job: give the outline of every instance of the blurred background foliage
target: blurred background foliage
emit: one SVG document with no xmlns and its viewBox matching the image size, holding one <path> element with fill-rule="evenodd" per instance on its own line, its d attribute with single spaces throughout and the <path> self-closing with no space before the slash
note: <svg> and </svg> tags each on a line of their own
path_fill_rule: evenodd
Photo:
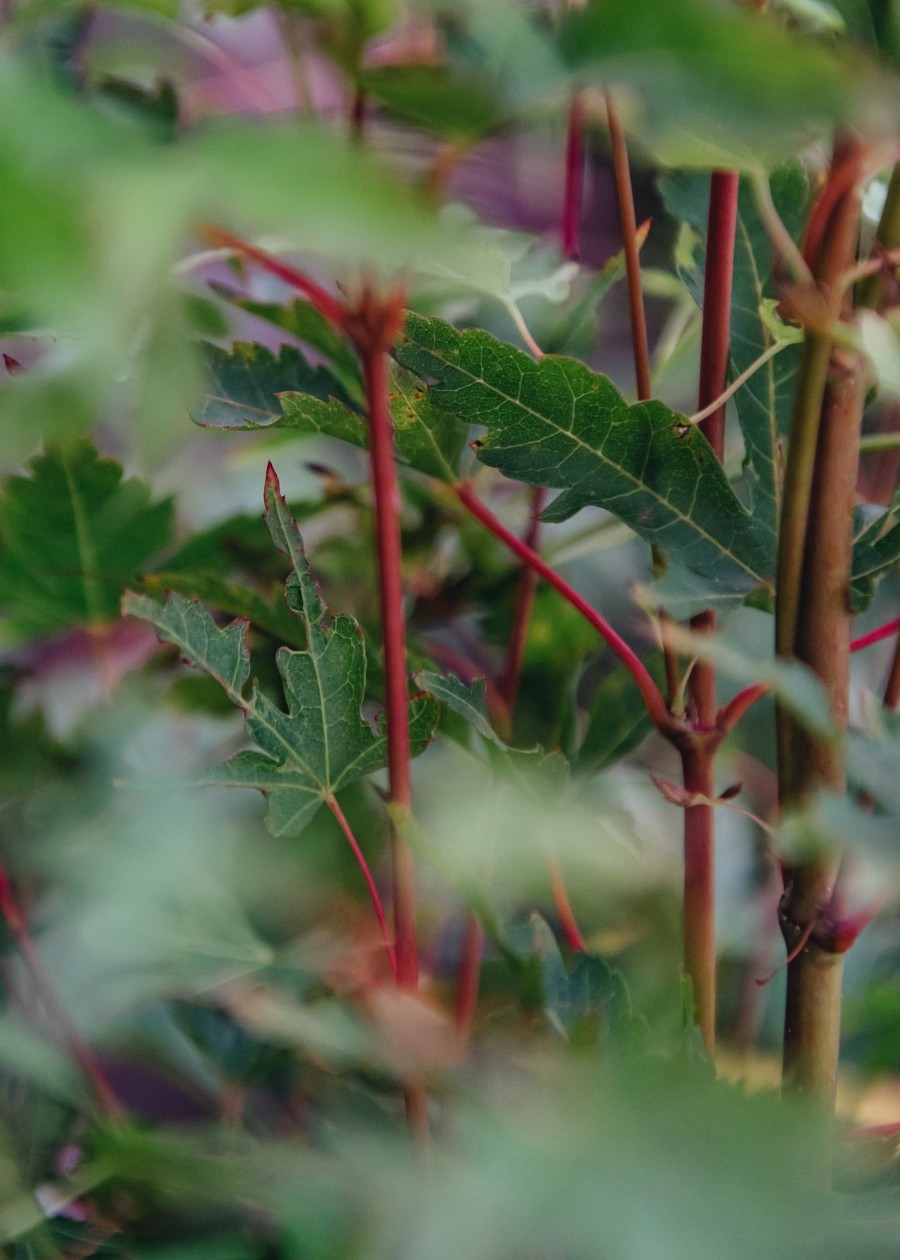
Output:
<svg viewBox="0 0 900 1260">
<path fill-rule="evenodd" d="M 306 647 L 304 628 L 283 606 L 286 567 L 260 520 L 264 467 L 273 459 L 330 609 L 357 617 L 369 645 L 368 717 L 383 703 L 365 452 L 321 433 L 221 431 L 249 417 L 268 424 L 290 410 L 281 390 L 362 406 L 354 356 L 287 286 L 204 244 L 198 225 L 210 220 L 296 258 L 325 284 L 406 278 L 412 308 L 521 343 L 522 322 L 543 349 L 583 358 L 629 394 L 633 382 L 602 92 L 615 90 L 632 149 L 652 336 L 655 397 L 691 412 L 699 328 L 690 280 L 703 251 L 686 199 L 701 172 L 729 163 L 756 180 L 798 156 L 814 186 L 833 127 L 856 126 L 891 161 L 900 123 L 900 15 L 893 0 L 774 0 L 763 15 L 728 0 L 592 0 L 587 5 L 458 0 L 241 0 L 203 5 L 4 0 L 0 46 L 0 466 L 0 785 L 0 859 L 26 911 L 44 971 L 129 1117 L 106 1117 L 7 930 L 0 1018 L 0 1241 L 15 1259 L 90 1255 L 155 1260 L 619 1258 L 873 1258 L 897 1255 L 896 1139 L 860 1155 L 850 1135 L 834 1192 L 822 1189 L 820 1118 L 772 1098 L 783 993 L 774 846 L 751 815 L 773 820 L 773 709 L 762 701 L 725 746 L 719 778 L 743 791 L 719 816 L 718 922 L 722 983 L 720 1080 L 698 1046 L 680 973 L 679 813 L 648 777 L 673 778 L 673 753 L 651 734 L 632 683 L 554 591 L 538 591 L 508 748 L 445 704 L 437 736 L 414 765 L 424 979 L 421 1001 L 393 991 L 357 867 L 335 820 L 325 809 L 294 839 L 269 836 L 258 795 L 197 786 L 209 767 L 247 744 L 239 716 L 208 677 L 185 669 L 145 626 L 117 615 L 124 589 L 198 597 L 222 619 L 247 617 L 253 675 L 268 698 L 284 702 L 274 649 Z M 854 905 L 886 904 L 849 956 L 841 1127 L 897 1120 L 900 938 L 895 904 L 898 726 L 879 704 L 892 645 L 881 643 L 855 660 L 852 776 L 876 811 L 822 800 L 783 840 L 815 845 L 850 838 Z M 508 556 L 411 457 L 403 478 L 402 516 L 412 668 L 496 680 L 502 669 L 520 574 Z M 648 548 L 610 514 L 593 508 L 543 533 L 542 550 L 659 670 L 649 625 L 629 586 L 654 580 Z M 580 260 L 565 259 L 557 242 L 566 108 L 573 91 L 584 93 L 589 156 Z M 471 1045 L 454 1029 L 451 1007 L 467 907 L 489 930 L 481 999 Z M 377 777 L 340 797 L 380 885 L 386 885 L 386 822 Z M 532 501 L 525 489 L 478 465 L 458 433 L 452 454 L 512 528 L 525 529 Z M 428 1161 L 416 1162 L 403 1136 L 401 1085 L 411 1075 L 428 1083 L 437 1141 Z M 770 615 L 734 601 L 725 633 L 739 661 L 769 660 Z M 896 430 L 896 336 L 889 319 L 867 429 Z M 867 455 L 862 490 L 869 518 L 891 508 L 897 453 Z M 562 871 L 590 951 L 575 958 L 562 942 L 547 872 Z M 861 633 L 897 615 L 897 569 L 888 564 L 859 621 Z M 744 410 L 727 465 L 745 499 L 756 487 Z M 668 606 L 692 611 L 691 575 L 674 566 L 658 586 Z M 884 195 L 884 172 L 874 171 L 867 198 L 869 232 Z"/>
</svg>

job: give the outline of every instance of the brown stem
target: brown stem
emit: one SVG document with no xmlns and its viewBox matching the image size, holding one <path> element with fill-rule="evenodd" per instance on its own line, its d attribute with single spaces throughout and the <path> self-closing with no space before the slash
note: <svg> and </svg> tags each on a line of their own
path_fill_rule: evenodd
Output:
<svg viewBox="0 0 900 1260">
<path fill-rule="evenodd" d="M 835 724 L 840 731 L 847 726 L 851 617 L 847 595 L 852 558 L 852 526 L 859 457 L 859 438 L 865 389 L 855 360 L 837 355 L 828 332 L 809 331 L 795 406 L 789 449 L 783 513 L 791 528 L 780 540 L 777 594 L 777 652 L 805 663 L 819 676 L 830 698 Z M 779 918 L 789 954 L 784 1040 L 784 1085 L 832 1108 L 839 1056 L 843 956 L 824 929 L 840 864 L 839 855 L 826 854 L 787 870 Z M 832 322 L 851 313 L 839 279 L 855 259 L 862 150 L 856 141 L 836 143 L 832 172 L 812 216 L 805 246 L 825 309 Z M 811 736 L 782 711 L 779 715 L 779 776 L 782 807 L 801 802 L 822 786 L 841 793 L 847 786 L 840 742 Z"/>
<path fill-rule="evenodd" d="M 608 129 L 627 279 L 632 345 L 635 369 L 637 396 L 639 400 L 648 400 L 651 396 L 651 373 L 646 321 L 641 279 L 636 217 L 627 146 L 620 120 L 611 95 L 606 95 Z"/>
<path fill-rule="evenodd" d="M 628 149 L 623 129 L 611 94 L 606 95 L 608 128 L 626 270 L 632 345 L 638 401 L 649 401 L 652 393 L 651 368 L 640 266 L 639 245 Z M 663 654 L 669 704 L 673 703 L 682 685 L 677 656 L 663 634 Z M 665 556 L 661 549 L 653 547 L 654 570 L 665 571 Z"/>
<path fill-rule="evenodd" d="M 0 866 L 0 912 L 27 968 L 40 1001 L 72 1057 L 85 1077 L 100 1107 L 109 1118 L 120 1123 L 127 1119 L 127 1112 L 109 1084 L 99 1061 L 82 1037 L 57 993 L 52 981 L 44 966 L 30 933 L 25 916 L 14 894 L 6 871 Z"/>
</svg>

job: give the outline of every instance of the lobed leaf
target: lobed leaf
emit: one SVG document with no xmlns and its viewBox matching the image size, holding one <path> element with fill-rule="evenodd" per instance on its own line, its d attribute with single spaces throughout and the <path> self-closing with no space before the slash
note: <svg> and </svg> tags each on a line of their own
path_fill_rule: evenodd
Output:
<svg viewBox="0 0 900 1260">
<path fill-rule="evenodd" d="M 613 512 L 645 540 L 665 548 L 707 579 L 713 589 L 746 591 L 771 581 L 773 550 L 771 535 L 742 506 L 700 430 L 657 401 L 629 406 L 609 380 L 573 360 L 548 356 L 537 362 L 479 330 L 458 331 L 444 322 L 410 314 L 395 352 L 400 362 L 434 383 L 430 394 L 437 406 L 489 431 L 475 448 L 481 461 L 529 484 L 551 486 L 564 491 L 543 514 L 546 521 L 563 521 L 584 506 L 597 505 Z"/>
<path fill-rule="evenodd" d="M 201 343 L 200 350 L 208 386 L 201 404 L 192 411 L 192 418 L 199 426 L 227 429 L 263 428 L 278 419 L 282 413 L 276 396 L 283 390 L 299 390 L 322 401 L 331 397 L 347 398 L 342 385 L 329 370 L 321 366 L 312 366 L 297 347 L 283 346 L 277 356 L 258 343 L 236 342 L 230 352 L 208 343 Z"/>
<path fill-rule="evenodd" d="M 248 733 L 261 751 L 246 751 L 211 769 L 210 782 L 260 789 L 268 798 L 267 826 L 276 835 L 299 834 L 324 802 L 343 788 L 387 764 L 387 744 L 384 720 L 375 732 L 362 715 L 367 665 L 365 644 L 357 622 L 349 616 L 337 616 L 330 624 L 296 525 L 281 494 L 278 479 L 270 465 L 265 490 L 265 520 L 276 547 L 291 561 L 292 571 L 286 584 L 285 602 L 304 624 L 307 650 L 279 649 L 276 659 L 288 707 L 285 713 L 254 685 L 248 700 L 242 694 L 251 670 L 244 620 L 240 619 L 220 630 L 202 606 L 172 592 L 162 606 L 146 597 L 128 593 L 122 610 L 152 622 L 161 638 L 178 646 L 185 660 L 215 677 L 234 704 L 244 710 Z M 437 702 L 426 694 L 410 701 L 410 734 L 413 753 L 422 751 L 437 721 Z"/>
<path fill-rule="evenodd" d="M 455 417 L 435 406 L 430 394 L 412 374 L 394 366 L 391 377 L 391 407 L 398 455 L 407 466 L 450 484 L 457 482 L 460 460 L 466 439 L 466 430 Z M 336 438 L 365 449 L 369 446 L 366 419 L 339 398 L 331 396 L 325 399 L 311 393 L 287 390 L 277 394 L 282 412 L 265 426 Z M 244 428 L 259 428 L 258 422 L 244 420 L 231 427 Z"/>
<path fill-rule="evenodd" d="M 123 468 L 115 461 L 103 458 L 87 438 L 69 445 L 51 446 L 29 463 L 29 475 L 9 477 L 0 501 L 0 603 L 8 630 L 17 636 L 44 635 L 82 624 L 99 625 L 116 617 L 122 590 L 169 540 L 174 504 L 168 499 L 153 503 L 148 487 L 136 479 L 123 479 Z"/>
<path fill-rule="evenodd" d="M 863 517 L 854 535 L 850 597 L 851 607 L 854 612 L 861 612 L 870 604 L 879 581 L 900 561 L 900 490 L 889 507 L 882 513 L 867 521 Z"/>
</svg>

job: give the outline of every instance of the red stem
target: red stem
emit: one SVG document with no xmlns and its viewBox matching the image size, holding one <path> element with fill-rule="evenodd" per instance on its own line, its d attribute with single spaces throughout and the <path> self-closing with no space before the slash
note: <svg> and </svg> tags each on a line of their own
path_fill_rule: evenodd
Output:
<svg viewBox="0 0 900 1260">
<path fill-rule="evenodd" d="M 200 224 L 195 229 L 198 235 L 214 248 L 228 248 L 242 254 L 262 268 L 296 288 L 307 296 L 312 304 L 327 320 L 340 329 L 345 328 L 345 306 L 322 287 L 301 272 L 264 251 L 250 244 L 239 237 L 216 225 Z"/>
<path fill-rule="evenodd" d="M 716 995 L 714 843 L 715 825 L 713 806 L 701 803 L 684 809 L 684 956 L 686 973 L 692 980 L 696 1018 L 710 1053 L 715 1045 Z M 698 409 L 703 411 L 723 393 L 726 384 L 729 359 L 730 319 L 739 176 L 732 171 L 714 171 L 711 180 L 707 233 Z M 710 730 L 716 726 L 717 713 L 715 667 L 699 660 L 690 675 L 689 692 L 694 721 L 700 730 Z M 711 798 L 715 796 L 713 766 L 716 743 L 704 741 L 681 748 L 685 789 Z M 725 402 L 699 425 L 721 463 L 723 457 Z M 709 634 L 715 631 L 716 615 L 708 610 L 691 619 L 692 629 Z"/>
<path fill-rule="evenodd" d="M 556 855 L 551 852 L 548 857 L 552 890 L 554 903 L 566 941 L 572 951 L 578 953 L 586 952 L 586 944 L 574 915 L 559 861 Z"/>
<path fill-rule="evenodd" d="M 55 1025 L 68 1050 L 90 1086 L 100 1107 L 113 1120 L 120 1123 L 127 1119 L 127 1113 L 109 1084 L 99 1061 L 82 1037 L 58 995 L 41 959 L 30 933 L 25 916 L 14 894 L 6 872 L 0 865 L 0 912 L 21 955 L 30 975 L 36 992 L 49 1017 Z"/>
<path fill-rule="evenodd" d="M 386 705 L 389 789 L 391 802 L 406 812 L 412 808 L 407 665 L 402 576 L 402 552 L 399 520 L 400 499 L 394 454 L 394 433 L 389 400 L 389 327 L 393 313 L 373 307 L 368 314 L 381 327 L 366 326 L 366 310 L 361 311 L 355 339 L 363 366 L 369 421 L 371 478 L 373 489 Z M 397 984 L 412 993 L 418 990 L 419 970 L 416 919 L 414 862 L 412 854 L 392 823 L 391 834 L 395 957 Z M 422 1086 L 410 1083 L 404 1089 L 407 1123 L 411 1134 L 422 1142 L 429 1138 L 427 1097 Z"/>
<path fill-rule="evenodd" d="M 340 805 L 334 797 L 329 797 L 327 803 L 333 815 L 340 826 L 357 861 L 368 889 L 388 955 L 392 972 L 395 978 L 397 977 L 397 966 L 393 940 L 387 922 L 380 896 L 369 866 Z"/>
<path fill-rule="evenodd" d="M 585 164 L 585 154 L 583 128 L 584 110 L 581 95 L 577 91 L 573 96 L 569 108 L 566 143 L 564 192 L 560 226 L 562 250 L 567 259 L 578 260 L 580 252 L 579 242 L 582 213 Z"/>
<path fill-rule="evenodd" d="M 455 1019 L 457 1030 L 463 1038 L 468 1038 L 477 1005 L 480 980 L 480 973 L 484 944 L 484 930 L 478 917 L 470 911 L 466 920 L 456 993 Z"/>
<path fill-rule="evenodd" d="M 498 689 L 508 708 L 511 720 L 519 690 L 528 630 L 537 590 L 538 575 L 532 567 L 525 563 L 520 574 L 512 624 L 503 672 L 498 685 Z M 543 487 L 533 487 L 530 496 L 530 519 L 524 538 L 525 544 L 533 550 L 537 547 L 540 531 L 540 514 L 543 508 L 546 491 Z"/>
<path fill-rule="evenodd" d="M 900 617 L 850 642 L 850 653 L 858 651 L 900 632 Z"/>
<path fill-rule="evenodd" d="M 887 709 L 893 711 L 900 702 L 900 638 L 898 638 L 892 663 L 887 682 L 883 699 L 883 706 Z"/>
<path fill-rule="evenodd" d="M 668 736 L 681 731 L 678 723 L 669 712 L 661 693 L 643 663 L 606 620 L 530 547 L 502 524 L 485 505 L 478 500 L 467 483 L 463 482 L 454 487 L 456 495 L 464 507 L 492 533 L 559 592 L 592 626 L 617 655 L 631 674 L 651 719 L 660 731 Z"/>
<path fill-rule="evenodd" d="M 732 730 L 743 715 L 760 699 L 769 693 L 771 689 L 770 685 L 766 683 L 759 683 L 748 686 L 738 693 L 721 709 L 716 723 L 720 731 L 726 733 Z"/>
<path fill-rule="evenodd" d="M 707 237 L 707 253 L 705 269 L 698 410 L 704 409 L 723 393 L 726 386 L 729 361 L 730 318 L 739 175 L 731 171 L 714 171 L 711 179 Z M 701 423 L 700 428 L 710 442 L 721 463 L 724 452 L 724 420 L 726 403 Z"/>
<path fill-rule="evenodd" d="M 374 497 L 375 525 L 384 666 L 390 801 L 408 811 L 412 807 L 407 668 L 399 519 L 400 501 L 395 467 L 393 428 L 388 399 L 388 353 L 376 347 L 363 352 L 363 365 L 369 412 L 371 471 Z M 403 842 L 394 834 L 395 861 L 394 880 L 395 943 L 398 981 L 403 988 L 416 989 L 418 981 L 418 964 L 412 860 Z"/>
</svg>

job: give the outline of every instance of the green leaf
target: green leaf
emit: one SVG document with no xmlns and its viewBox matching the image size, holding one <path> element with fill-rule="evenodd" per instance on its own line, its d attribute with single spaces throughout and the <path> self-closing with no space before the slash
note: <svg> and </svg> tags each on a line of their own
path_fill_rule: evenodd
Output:
<svg viewBox="0 0 900 1260">
<path fill-rule="evenodd" d="M 386 733 L 383 719 L 376 734 L 361 715 L 366 679 L 366 649 L 357 621 L 343 615 L 326 624 L 326 612 L 297 528 L 280 493 L 278 479 L 270 465 L 265 490 L 265 520 L 276 547 L 292 562 L 285 595 L 288 608 L 302 620 L 306 634 L 307 651 L 279 650 L 276 659 L 289 709 L 285 714 L 254 686 L 248 700 L 242 694 L 250 672 L 245 621 L 239 620 L 220 631 L 203 607 L 172 593 L 162 606 L 143 596 L 127 593 L 122 610 L 152 622 L 161 638 L 178 646 L 184 658 L 216 678 L 234 704 L 244 710 L 247 730 L 262 752 L 246 751 L 211 770 L 210 782 L 258 789 L 268 797 L 267 825 L 275 836 L 300 833 L 323 802 L 353 782 L 386 765 Z M 432 734 L 437 718 L 437 702 L 425 694 L 410 701 L 410 733 L 413 752 L 421 751 Z"/>
<path fill-rule="evenodd" d="M 145 575 L 141 584 L 144 590 L 150 594 L 167 591 L 175 592 L 203 602 L 230 616 L 244 619 L 282 642 L 299 647 L 305 646 L 305 636 L 302 628 L 283 606 L 273 606 L 255 592 L 208 572 L 164 569 L 151 575 Z"/>
<path fill-rule="evenodd" d="M 214 292 L 232 305 L 279 328 L 325 355 L 333 366 L 343 386 L 354 394 L 359 391 L 360 377 L 358 361 L 348 342 L 311 303 L 303 299 L 296 299 L 286 304 L 256 300 L 244 297 L 225 286 L 213 284 Z"/>
<path fill-rule="evenodd" d="M 789 432 L 796 376 L 802 351 L 800 344 L 786 347 L 756 371 L 734 396 L 745 443 L 745 470 L 755 518 L 766 524 L 774 534 L 780 501 L 782 469 L 781 438 Z M 769 233 L 759 213 L 751 181 L 744 177 L 740 184 L 736 230 L 731 317 L 730 359 L 733 376 L 741 375 L 776 341 L 766 306 L 781 296 L 773 274 L 775 257 Z M 705 236 L 710 182 L 708 176 L 683 172 L 669 174 L 660 179 L 660 191 L 670 212 Z M 809 195 L 808 179 L 800 166 L 792 162 L 775 169 L 770 178 L 772 202 L 790 235 L 797 240 L 803 228 Z M 702 305 L 705 248 L 698 245 L 691 268 L 682 275 L 697 300 Z"/>
<path fill-rule="evenodd" d="M 594 693 L 590 708 L 587 727 L 575 761 L 575 771 L 580 774 L 596 774 L 618 762 L 640 744 L 651 732 L 653 727 L 630 673 L 621 666 L 606 677 Z M 660 657 L 656 656 L 648 664 L 657 681 L 661 681 Z"/>
<path fill-rule="evenodd" d="M 323 366 L 313 367 L 298 348 L 283 345 L 277 357 L 258 343 L 237 342 L 230 352 L 208 343 L 201 343 L 200 349 L 208 385 L 202 404 L 191 413 L 195 423 L 204 427 L 231 429 L 259 428 L 269 425 L 281 416 L 277 394 L 283 391 L 300 390 L 322 401 L 332 396 L 345 398 L 344 390 L 335 376 Z"/>
<path fill-rule="evenodd" d="M 455 676 L 438 674 L 432 671 L 422 670 L 415 673 L 414 680 L 421 689 L 429 692 L 450 709 L 464 718 L 479 734 L 504 750 L 508 746 L 501 740 L 492 727 L 488 713 L 485 696 L 485 678 L 479 678 L 467 685 Z"/>
<path fill-rule="evenodd" d="M 900 491 L 898 491 L 888 509 L 866 522 L 865 517 L 859 513 L 860 523 L 854 534 L 850 598 L 851 607 L 854 612 L 864 611 L 872 600 L 878 583 L 900 559 Z"/>
<path fill-rule="evenodd" d="M 629 406 L 609 380 L 576 361 L 548 356 L 537 362 L 479 330 L 459 332 L 444 322 L 410 314 L 396 352 L 401 363 L 436 383 L 431 392 L 438 407 L 489 429 L 476 449 L 480 460 L 519 480 L 565 490 L 544 513 L 544 520 L 562 521 L 588 504 L 608 508 L 648 542 L 663 546 L 709 580 L 714 589 L 748 590 L 770 579 L 773 557 L 770 537 L 742 507 L 700 430 L 657 401 Z"/>
<path fill-rule="evenodd" d="M 466 429 L 454 416 L 435 406 L 430 394 L 413 374 L 394 367 L 391 376 L 391 408 L 398 454 L 409 467 L 453 485 L 459 478 L 458 469 L 467 434 Z M 307 393 L 287 391 L 279 395 L 283 415 L 270 426 L 282 430 L 294 430 L 337 438 L 365 449 L 369 445 L 366 420 L 334 397 L 324 401 Z M 256 427 L 245 424 L 237 427 Z"/>
<path fill-rule="evenodd" d="M 630 0 L 590 0 L 585 6 L 570 10 L 562 27 L 560 43 L 564 55 L 580 81 L 593 76 L 605 85 L 622 85 L 624 100 L 638 99 L 639 139 L 664 166 L 749 167 L 754 155 L 769 161 L 796 151 L 804 135 L 847 115 L 852 103 L 850 71 L 827 46 L 788 31 L 782 24 L 708 0 L 647 0 L 638 22 Z"/>
<path fill-rule="evenodd" d="M 407 124 L 465 143 L 471 143 L 487 135 L 503 124 L 505 114 L 502 105 L 502 88 L 485 77 L 468 76 L 463 78 L 449 74 L 437 65 L 396 65 L 378 67 L 364 73 L 361 80 L 364 89 L 387 107 L 388 111 Z"/>
<path fill-rule="evenodd" d="M 8 479 L 0 503 L 0 600 L 8 632 L 14 636 L 43 635 L 78 625 L 98 626 L 117 617 L 121 591 L 168 541 L 172 519 L 172 500 L 153 503 L 149 489 L 135 478 L 123 479 L 123 468 L 111 459 L 102 458 L 88 439 L 64 446 L 52 446 L 29 463 L 30 476 L 14 476 Z"/>
</svg>

